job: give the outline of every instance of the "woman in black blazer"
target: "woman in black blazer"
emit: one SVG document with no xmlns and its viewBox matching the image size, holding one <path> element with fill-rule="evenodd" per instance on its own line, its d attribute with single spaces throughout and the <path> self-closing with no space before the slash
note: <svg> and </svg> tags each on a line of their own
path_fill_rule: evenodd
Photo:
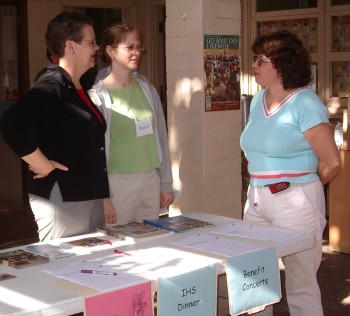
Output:
<svg viewBox="0 0 350 316">
<path fill-rule="evenodd" d="M 109 197 L 109 191 L 104 146 L 105 120 L 83 89 L 80 83 L 81 76 L 95 64 L 95 55 L 98 48 L 91 18 L 74 12 L 63 12 L 50 21 L 47 28 L 46 39 L 48 50 L 59 58 L 59 65 L 50 65 L 40 77 L 27 95 L 13 105 L 3 116 L 0 123 L 3 138 L 18 156 L 22 158 L 29 166 L 30 171 L 28 188 L 30 204 L 38 226 L 39 237 L 41 241 L 51 239 L 76 235 L 96 231 L 96 227 L 104 224 L 103 203 L 102 199 Z"/>
</svg>

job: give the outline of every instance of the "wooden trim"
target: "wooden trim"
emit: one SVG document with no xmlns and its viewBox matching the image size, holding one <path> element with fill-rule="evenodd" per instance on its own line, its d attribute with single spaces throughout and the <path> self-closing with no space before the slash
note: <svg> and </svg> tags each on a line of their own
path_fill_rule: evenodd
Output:
<svg viewBox="0 0 350 316">
<path fill-rule="evenodd" d="M 326 0 L 325 10 L 328 12 L 341 12 L 350 10 L 350 5 L 331 5 L 331 0 Z"/>
<path fill-rule="evenodd" d="M 264 12 L 256 12 L 256 1 L 254 0 L 249 0 L 252 1 L 251 12 L 251 18 L 256 19 L 262 19 L 270 17 L 281 17 L 281 19 L 285 19 L 289 16 L 297 16 L 302 19 L 302 16 L 308 16 L 314 14 L 319 14 L 324 11 L 322 10 L 323 6 L 322 3 L 318 3 L 318 7 L 314 8 L 291 9 L 289 10 L 272 11 Z"/>
</svg>

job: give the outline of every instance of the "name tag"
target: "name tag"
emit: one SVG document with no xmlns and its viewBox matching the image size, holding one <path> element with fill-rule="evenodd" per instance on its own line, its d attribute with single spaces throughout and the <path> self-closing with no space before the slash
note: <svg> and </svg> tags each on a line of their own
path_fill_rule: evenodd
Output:
<svg viewBox="0 0 350 316">
<path fill-rule="evenodd" d="M 148 120 L 136 121 L 136 131 L 137 137 L 141 137 L 146 135 L 150 135 L 153 134 L 153 130 L 152 123 L 150 119 L 146 119 Z"/>
</svg>

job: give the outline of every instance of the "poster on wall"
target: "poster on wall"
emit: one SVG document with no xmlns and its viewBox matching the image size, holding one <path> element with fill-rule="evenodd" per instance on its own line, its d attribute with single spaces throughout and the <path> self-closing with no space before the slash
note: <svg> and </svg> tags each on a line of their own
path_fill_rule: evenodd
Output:
<svg viewBox="0 0 350 316">
<path fill-rule="evenodd" d="M 237 110 L 240 108 L 240 65 L 239 42 L 239 35 L 204 35 L 204 78 L 205 100 L 205 111 L 208 112 L 212 111 Z"/>
</svg>

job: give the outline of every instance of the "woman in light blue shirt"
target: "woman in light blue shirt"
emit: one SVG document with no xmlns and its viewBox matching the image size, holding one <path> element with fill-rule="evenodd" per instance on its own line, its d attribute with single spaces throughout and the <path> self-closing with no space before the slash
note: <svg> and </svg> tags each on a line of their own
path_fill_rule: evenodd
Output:
<svg viewBox="0 0 350 316">
<path fill-rule="evenodd" d="M 340 164 L 339 154 L 330 128 L 327 109 L 316 94 L 306 86 L 311 82 L 310 56 L 300 40 L 290 32 L 282 31 L 256 38 L 252 46 L 254 75 L 256 82 L 265 88 L 258 92 L 252 100 L 249 121 L 241 136 L 241 145 L 247 159 L 250 182 L 244 213 L 244 219 L 267 225 L 276 225 L 296 230 L 314 233 L 316 237 L 316 244 L 315 248 L 283 258 L 286 275 L 286 291 L 290 315 L 295 316 L 323 316 L 321 297 L 316 275 L 322 258 L 322 235 L 326 223 L 325 214 L 325 201 L 323 185 L 332 180 L 337 174 Z M 260 315 L 272 315 L 272 306 L 268 306 Z"/>
</svg>

